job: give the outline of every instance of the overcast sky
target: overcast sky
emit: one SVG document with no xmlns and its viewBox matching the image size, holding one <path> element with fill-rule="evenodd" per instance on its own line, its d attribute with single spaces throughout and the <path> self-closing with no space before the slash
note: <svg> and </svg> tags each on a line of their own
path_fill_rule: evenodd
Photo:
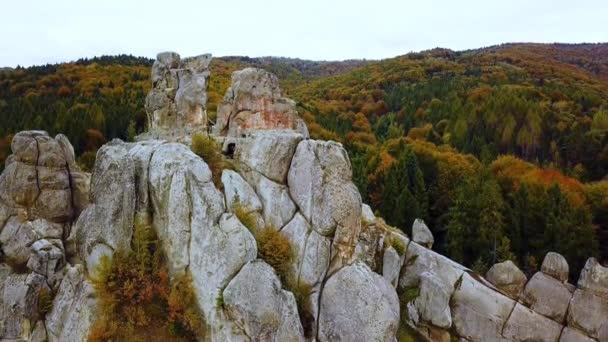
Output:
<svg viewBox="0 0 608 342">
<path fill-rule="evenodd" d="M 309 59 L 338 60 L 353 58 L 379 59 L 436 47 L 443 47 L 459 50 L 510 42 L 608 42 L 608 0 L 444 0 L 335 0 L 269 0 L 191 0 L 187 1 L 165 0 L 0 0 L 0 66 L 32 65 L 66 61 L 99 55 L 124 53 L 152 57 L 160 50 L 174 50 L 185 56 L 210 52 L 216 56 L 234 55 L 299 57 Z"/>
</svg>

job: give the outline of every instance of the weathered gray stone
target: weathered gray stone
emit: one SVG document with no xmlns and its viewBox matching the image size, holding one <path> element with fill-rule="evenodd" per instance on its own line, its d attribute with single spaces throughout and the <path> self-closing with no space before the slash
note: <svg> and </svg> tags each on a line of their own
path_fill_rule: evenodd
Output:
<svg viewBox="0 0 608 342">
<path fill-rule="evenodd" d="M 389 247 L 384 251 L 383 262 L 382 274 L 387 281 L 394 287 L 396 287 L 398 282 L 400 273 L 404 258 L 401 257 L 393 247 Z"/>
<path fill-rule="evenodd" d="M 83 341 L 87 340 L 92 326 L 97 317 L 97 302 L 92 284 L 87 280 L 83 269 L 80 265 L 72 266 L 68 265 L 65 269 L 65 274 L 58 291 L 53 301 L 52 310 L 46 315 L 46 328 L 49 342 L 70 341 Z"/>
<path fill-rule="evenodd" d="M 452 322 L 451 313 L 449 303 L 451 294 L 446 291 L 445 287 L 438 276 L 430 272 L 425 272 L 420 275 L 419 295 L 414 299 L 414 304 L 421 320 L 439 328 L 450 329 Z"/>
<path fill-rule="evenodd" d="M 263 207 L 257 195 L 252 187 L 237 173 L 231 170 L 224 170 L 222 173 L 222 183 L 223 183 L 227 209 L 231 212 L 235 210 L 236 206 L 239 206 L 248 212 L 261 211 Z"/>
<path fill-rule="evenodd" d="M 239 221 L 233 214 L 225 214 L 220 218 L 219 225 L 192 230 L 192 241 L 190 247 L 190 268 L 192 276 L 194 289 L 200 306 L 208 324 L 211 328 L 212 335 L 219 339 L 225 332 L 224 326 L 229 326 L 230 324 L 217 309 L 217 300 L 228 283 L 241 269 L 248 262 L 254 260 L 257 256 L 257 247 L 255 239 L 251 234 Z"/>
<path fill-rule="evenodd" d="M 565 317 L 572 294 L 568 288 L 563 283 L 556 279 L 547 275 L 543 272 L 537 272 L 526 285 L 525 289 L 522 294 L 522 299 L 525 304 L 535 311 L 558 322 L 563 322 Z"/>
<path fill-rule="evenodd" d="M 546 255 L 541 266 L 541 271 L 547 275 L 552 277 L 560 281 L 565 282 L 568 280 L 569 270 L 569 266 L 565 258 L 561 255 L 557 253 L 553 252 L 546 253 Z"/>
<path fill-rule="evenodd" d="M 9 218 L 0 234 L 0 245 L 2 252 L 13 264 L 20 265 L 25 265 L 30 257 L 30 246 L 39 238 L 36 233 L 30 220 L 22 223 L 17 216 L 14 216 Z"/>
<path fill-rule="evenodd" d="M 463 273 L 462 277 L 452 296 L 451 306 L 453 325 L 458 335 L 470 341 L 511 341 L 509 339 L 502 337 L 502 329 L 510 315 L 516 303 L 516 302 L 488 287 L 467 273 Z"/>
<path fill-rule="evenodd" d="M 362 204 L 362 215 L 361 219 L 363 223 L 367 225 L 374 224 L 376 223 L 376 218 L 370 206 L 366 204 Z"/>
<path fill-rule="evenodd" d="M 577 289 L 572 298 L 568 312 L 568 326 L 582 330 L 588 335 L 593 338 L 598 339 L 603 325 L 605 324 L 608 316 L 608 300 L 598 296 L 593 291 Z"/>
<path fill-rule="evenodd" d="M 412 240 L 425 247 L 431 249 L 434 242 L 434 238 L 430 230 L 426 225 L 422 219 L 416 219 L 413 224 L 412 231 Z"/>
<path fill-rule="evenodd" d="M 103 146 L 98 152 L 96 161 L 91 180 L 91 203 L 82 213 L 73 228 L 70 237 L 69 245 L 75 247 L 81 260 L 87 260 L 95 245 L 102 243 L 111 248 L 114 252 L 131 250 L 130 243 L 133 230 L 136 201 L 136 179 L 134 162 L 127 149 L 128 145 L 117 140 Z"/>
<path fill-rule="evenodd" d="M 319 322 L 318 340 L 322 342 L 327 341 L 394 341 L 399 322 L 399 309 L 398 298 L 394 288 L 382 277 L 371 271 L 367 265 L 360 263 L 356 263 L 339 270 L 328 279 L 322 291 Z"/>
<path fill-rule="evenodd" d="M 578 283 L 579 288 L 591 291 L 600 296 L 608 300 L 608 267 L 604 267 L 594 258 L 589 258 L 586 263 L 581 273 Z"/>
<path fill-rule="evenodd" d="M 308 131 L 305 125 L 298 115 L 295 102 L 281 96 L 278 79 L 275 75 L 261 69 L 247 68 L 232 74 L 231 87 L 227 90 L 222 103 L 218 106 L 217 122 L 213 129 L 215 133 L 231 137 L 240 137 L 254 131 L 275 129 L 294 130 L 308 138 Z"/>
<path fill-rule="evenodd" d="M 511 297 L 517 299 L 527 282 L 527 277 L 512 261 L 508 260 L 494 265 L 487 271 L 486 278 L 488 281 Z"/>
<path fill-rule="evenodd" d="M 564 327 L 564 328 L 560 337 L 559 342 L 594 342 L 595 340 L 589 337 L 579 330 L 568 327 Z M 600 337 L 600 341 L 605 341 L 601 339 Z"/>
<path fill-rule="evenodd" d="M 557 341 L 562 331 L 562 325 L 539 314 L 538 314 L 518 303 L 515 307 L 504 327 L 503 332 L 503 337 L 513 341 Z"/>
<path fill-rule="evenodd" d="M 276 230 L 279 230 L 285 226 L 293 217 L 296 211 L 296 207 L 290 197 L 288 188 L 284 185 L 272 181 L 263 176 L 261 176 L 256 188 L 263 207 L 263 218 L 266 225 L 271 227 Z"/>
<path fill-rule="evenodd" d="M 272 268 L 262 261 L 254 261 L 245 265 L 241 270 L 230 282 L 223 292 L 223 304 L 228 316 L 244 331 L 246 336 L 255 341 L 304 341 L 304 333 L 300 322 L 295 299 L 292 293 L 282 290 L 280 281 Z"/>
<path fill-rule="evenodd" d="M 275 182 L 282 184 L 286 184 L 288 171 L 290 167 L 294 153 L 298 144 L 303 138 L 300 134 L 290 131 L 260 131 L 252 133 L 245 138 L 239 139 L 235 148 L 234 159 L 245 168 L 257 172 Z"/>
</svg>

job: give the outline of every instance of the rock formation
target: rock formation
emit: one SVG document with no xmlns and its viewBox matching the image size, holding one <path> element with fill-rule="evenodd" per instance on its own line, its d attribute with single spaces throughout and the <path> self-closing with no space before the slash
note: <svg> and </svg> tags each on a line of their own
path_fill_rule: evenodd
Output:
<svg viewBox="0 0 608 342">
<path fill-rule="evenodd" d="M 239 137 L 251 131 L 275 129 L 287 129 L 294 130 L 306 137 L 308 136 L 307 126 L 297 114 L 295 101 L 282 97 L 277 76 L 261 69 L 247 68 L 232 74 L 232 83 L 225 95 L 223 101 L 218 108 L 216 125 L 212 128 L 215 134 L 233 137 Z"/>
<path fill-rule="evenodd" d="M 292 101 L 281 97 L 276 77 L 262 70 L 249 69 L 233 74 L 233 83 L 227 94 L 215 130 L 235 165 L 235 170 L 213 170 L 186 145 L 149 136 L 133 144 L 115 140 L 101 147 L 90 179 L 75 166 L 72 146 L 61 134 L 54 139 L 43 132 L 21 132 L 15 136 L 6 169 L 0 178 L 0 246 L 3 258 L 0 264 L 0 339 L 14 341 L 86 341 L 97 310 L 96 292 L 88 279 L 96 273 L 101 258 L 130 250 L 135 221 L 148 220 L 159 237 L 171 277 L 190 274 L 197 304 L 207 325 L 205 341 L 396 341 L 397 329 L 406 325 L 430 341 L 606 341 L 608 330 L 608 269 L 589 259 L 576 286 L 567 283 L 568 265 L 559 254 L 549 252 L 540 270 L 529 281 L 511 261 L 496 264 L 485 278 L 431 250 L 434 238 L 422 221 L 415 221 L 412 240 L 377 217 L 363 202 L 352 180 L 352 169 L 348 155 L 340 143 L 309 140 Z M 204 102 L 196 102 L 193 111 L 180 112 L 177 97 L 185 74 L 205 73 L 208 57 L 182 60 L 175 54 L 160 54 L 153 70 L 154 96 L 164 95 L 174 103 L 151 112 L 155 126 L 179 135 L 199 125 Z M 254 231 L 274 229 L 291 243 L 293 257 L 283 278 L 259 254 Z M 49 313 L 37 311 L 37 302 L 47 290 L 55 296 Z M 310 289 L 301 299 L 287 279 Z M 211 172 L 221 172 L 222 190 L 213 183 Z M 253 220 L 240 222 L 243 211 Z M 175 120 L 167 120 L 170 110 Z"/>
<path fill-rule="evenodd" d="M 160 136 L 185 135 L 208 126 L 208 121 L 206 109 L 209 72 L 209 65 L 211 61 L 211 55 L 207 54 L 181 59 L 179 54 L 172 52 L 163 52 L 158 54 L 152 68 L 151 76 L 153 86 L 146 98 L 145 108 L 148 118 L 148 127 L 153 135 Z"/>
</svg>

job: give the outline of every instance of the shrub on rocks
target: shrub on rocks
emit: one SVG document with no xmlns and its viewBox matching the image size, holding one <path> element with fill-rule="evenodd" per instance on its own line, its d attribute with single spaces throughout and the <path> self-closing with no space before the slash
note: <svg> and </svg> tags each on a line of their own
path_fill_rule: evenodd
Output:
<svg viewBox="0 0 608 342">
<path fill-rule="evenodd" d="M 195 133 L 192 137 L 192 143 L 191 147 L 192 151 L 204 160 L 210 168 L 214 185 L 218 188 L 222 189 L 223 185 L 221 181 L 222 170 L 227 169 L 233 169 L 232 164 L 226 160 L 220 151 L 220 149 L 214 139 L 202 133 Z"/>
<path fill-rule="evenodd" d="M 159 340 L 186 341 L 195 340 L 197 336 L 204 336 L 203 320 L 198 310 L 189 277 L 178 278 L 171 283 L 166 265 L 153 230 L 149 224 L 140 219 L 135 224 L 131 251 L 127 253 L 117 253 L 111 258 L 103 257 L 97 270 L 97 276 L 92 280 L 100 303 L 100 315 L 91 330 L 89 341 L 126 340 L 132 341 Z"/>
</svg>

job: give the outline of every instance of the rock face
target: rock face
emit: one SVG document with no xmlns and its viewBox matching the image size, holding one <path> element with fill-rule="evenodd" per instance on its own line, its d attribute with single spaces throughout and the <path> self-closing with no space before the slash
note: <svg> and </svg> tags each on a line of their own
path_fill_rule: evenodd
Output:
<svg viewBox="0 0 608 342">
<path fill-rule="evenodd" d="M 351 162 L 340 143 L 309 140 L 292 100 L 282 98 L 275 75 L 251 68 L 234 74 L 233 82 L 219 111 L 216 132 L 236 170 L 222 170 L 220 190 L 215 186 L 208 163 L 171 137 L 185 134 L 205 125 L 204 113 L 209 56 L 185 59 L 174 53 L 159 54 L 152 72 L 154 87 L 146 102 L 153 130 L 166 132 L 167 140 L 150 139 L 128 144 L 116 139 L 99 149 L 92 177 L 77 170 L 72 147 L 62 134 L 53 139 L 43 132 L 31 131 L 16 134 L 0 184 L 0 339 L 8 341 L 86 341 L 100 308 L 91 281 L 102 258 L 131 250 L 134 226 L 150 223 L 159 238 L 171 278 L 190 274 L 196 300 L 206 325 L 204 341 L 395 341 L 399 325 L 406 325 L 430 341 L 605 341 L 608 337 L 608 271 L 596 259 L 589 259 L 576 286 L 568 284 L 568 265 L 560 254 L 548 253 L 539 272 L 528 281 L 511 261 L 492 266 L 486 278 L 431 250 L 435 238 L 421 220 L 414 222 L 412 240 L 374 215 L 353 184 Z M 259 229 L 272 229 L 288 243 L 292 253 L 285 268 L 273 269 L 271 259 L 262 255 L 263 240 L 257 241 Z M 38 310 L 51 293 L 51 311 Z"/>
<path fill-rule="evenodd" d="M 185 131 L 190 132 L 207 126 L 207 115 L 206 111 L 208 79 L 210 74 L 208 69 L 211 61 L 211 55 L 207 54 L 183 59 L 175 52 L 164 52 L 158 54 L 151 73 L 153 86 L 147 95 L 145 105 L 150 129 L 174 133 Z"/>
<path fill-rule="evenodd" d="M 321 296 L 318 341 L 394 341 L 399 322 L 399 307 L 397 295 L 393 287 L 382 277 L 374 273 L 365 264 L 356 264 L 342 268 L 332 276 L 326 283 Z"/>
<path fill-rule="evenodd" d="M 13 154 L 6 160 L 6 168 L 0 177 L 0 261 L 7 261 L 12 267 L 0 262 L 0 340 L 18 340 L 47 335 L 43 328 L 44 317 L 37 310 L 38 301 L 43 292 L 50 293 L 61 289 L 67 257 L 66 252 L 65 237 L 69 234 L 72 221 L 86 204 L 88 196 L 88 175 L 82 173 L 76 165 L 72 146 L 62 134 L 54 138 L 42 131 L 26 131 L 15 134 L 11 147 Z"/>
<path fill-rule="evenodd" d="M 225 95 L 223 101 L 218 108 L 217 122 L 213 129 L 215 134 L 231 137 L 240 137 L 245 135 L 249 132 L 258 130 L 283 129 L 294 130 L 308 138 L 308 132 L 306 126 L 297 114 L 295 101 L 282 97 L 277 76 L 261 69 L 248 68 L 232 73 L 232 83 Z"/>
</svg>

